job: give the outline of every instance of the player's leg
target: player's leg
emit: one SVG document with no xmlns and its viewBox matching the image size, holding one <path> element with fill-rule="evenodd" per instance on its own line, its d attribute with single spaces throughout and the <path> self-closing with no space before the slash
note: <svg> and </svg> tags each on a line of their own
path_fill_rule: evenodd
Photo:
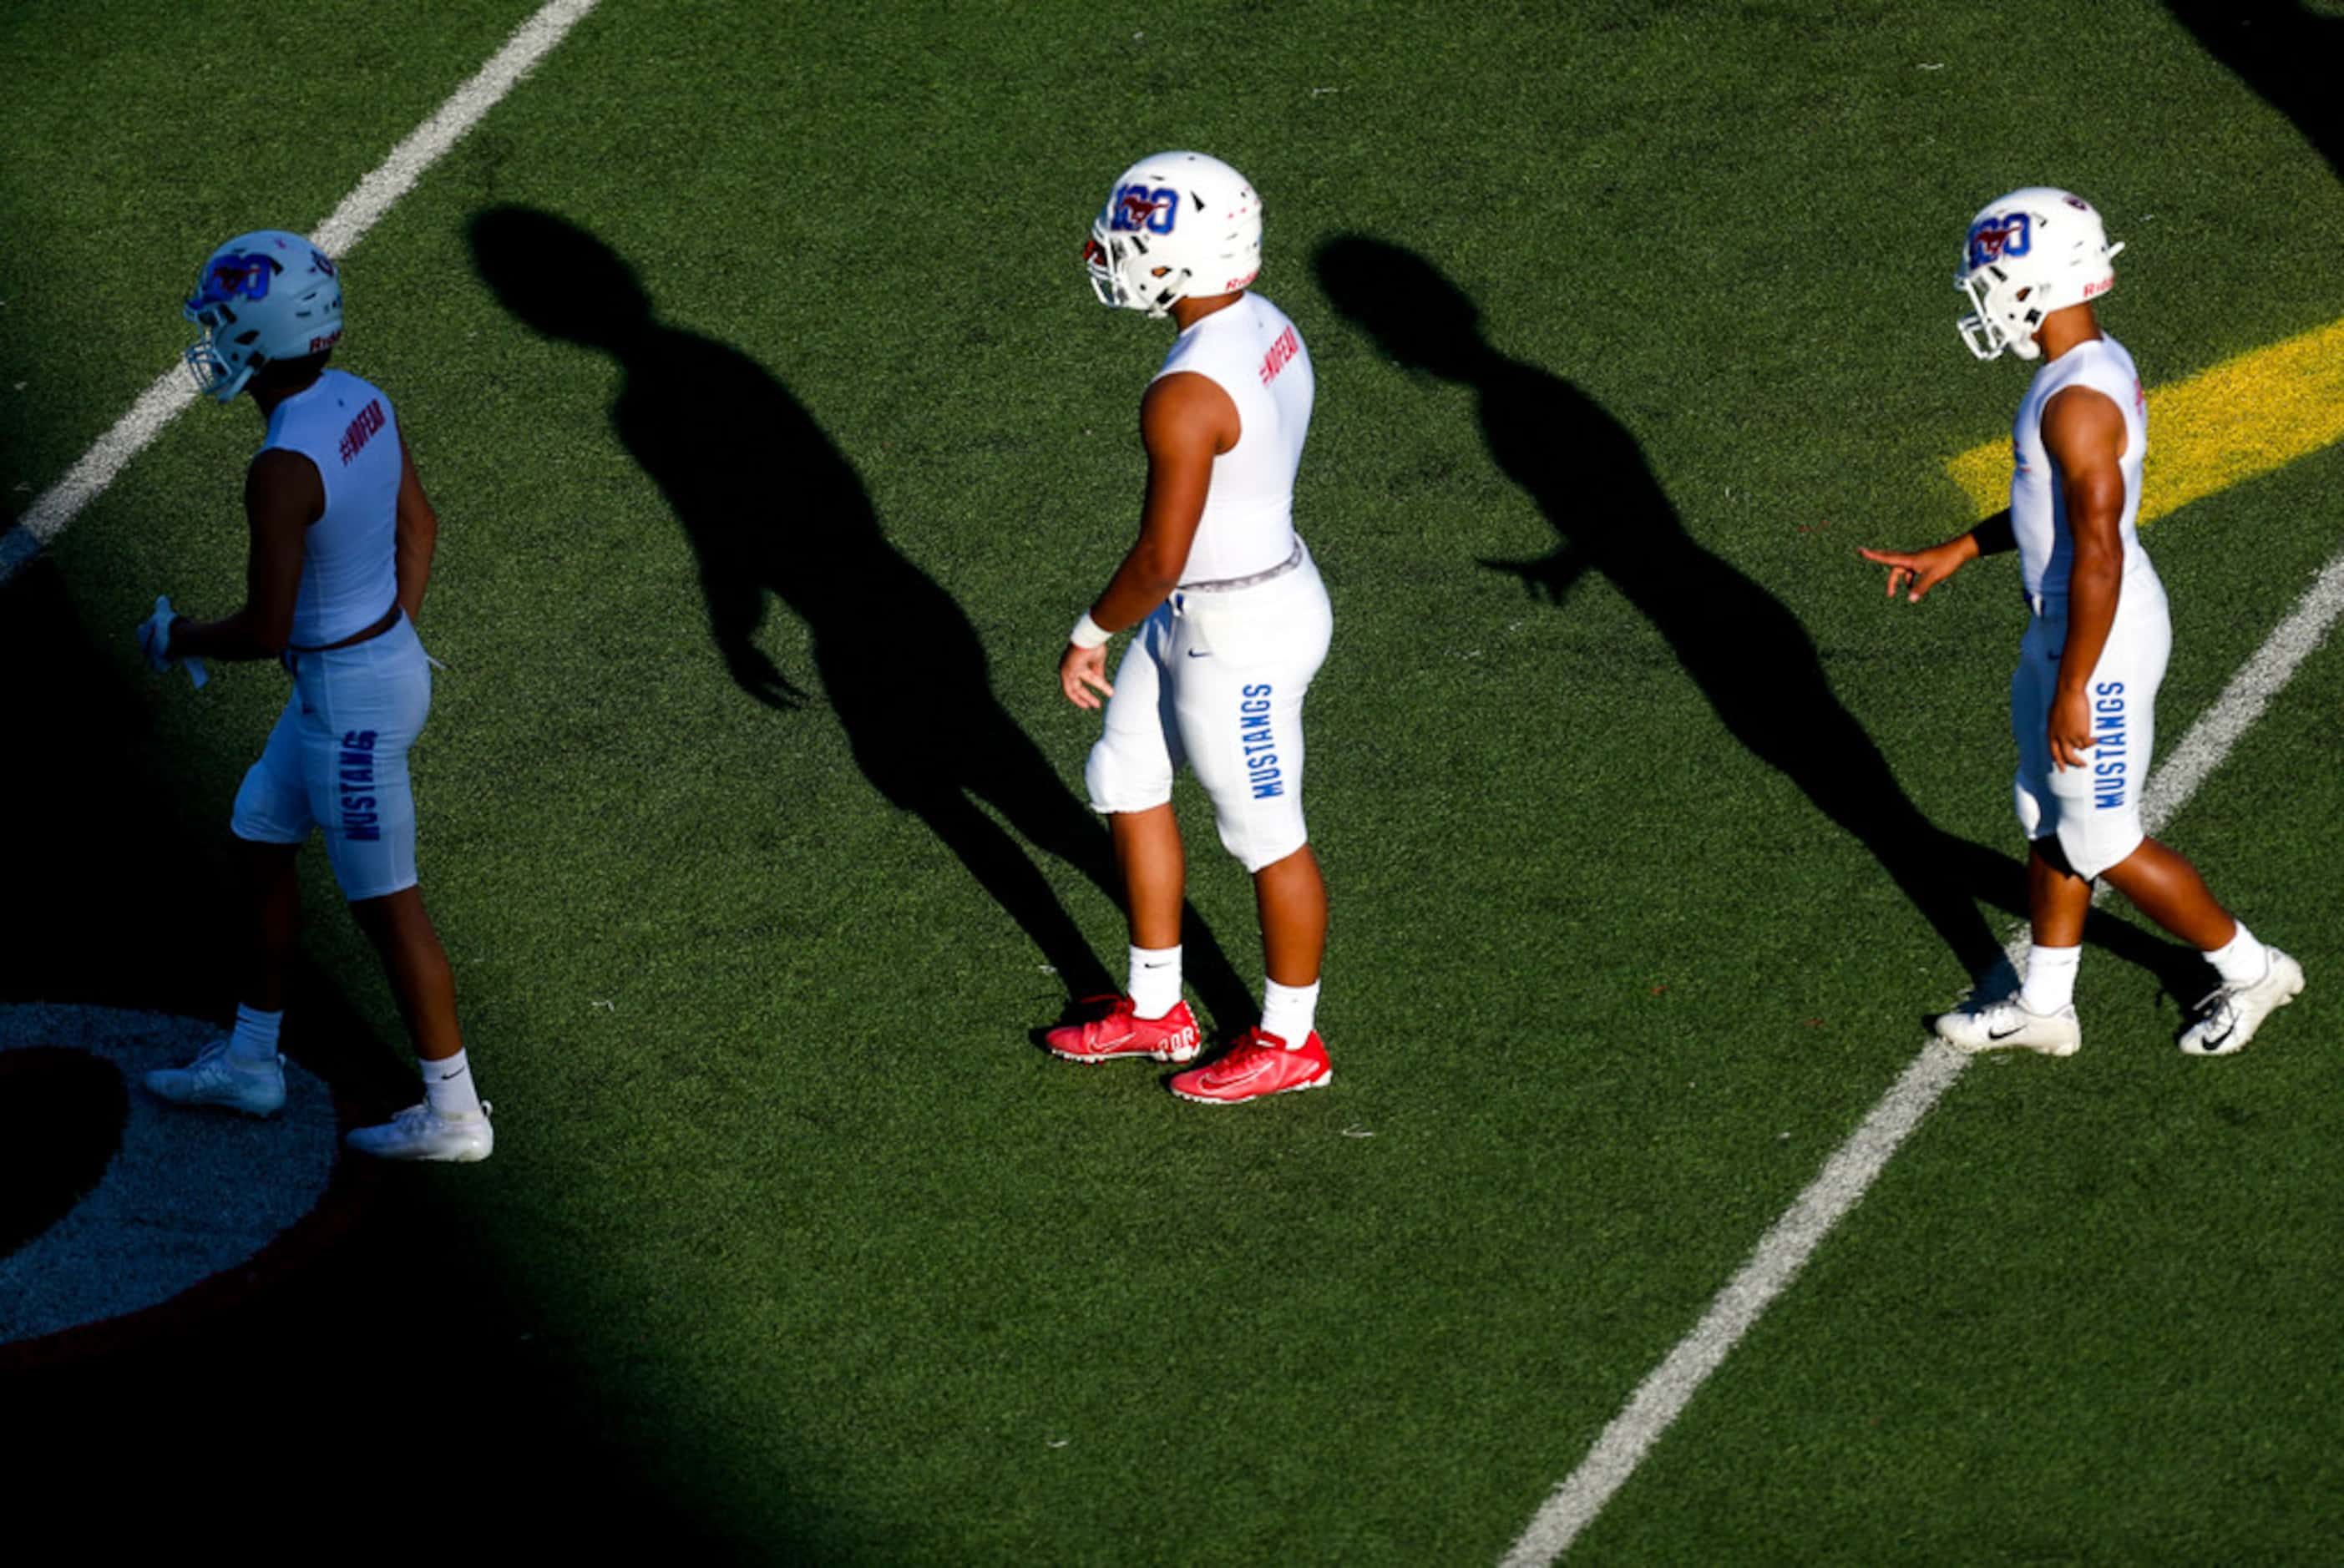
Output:
<svg viewBox="0 0 2344 1568">
<path fill-rule="evenodd" d="M 2056 835 L 2047 835 L 2029 841 L 2028 895 L 2030 941 L 2035 946 L 2056 950 L 2078 950 L 2091 902 L 2092 882 L 2070 869 Z"/>
<path fill-rule="evenodd" d="M 261 754 L 239 786 L 231 817 L 231 893 L 242 926 L 237 1020 L 229 1036 L 208 1046 L 188 1066 L 148 1072 L 142 1080 L 151 1093 L 177 1104 L 217 1107 L 268 1116 L 282 1107 L 285 1094 L 279 1044 L 287 971 L 298 946 L 299 904 L 296 856 L 314 825 L 301 769 L 302 705 L 298 693 L 289 698 Z"/>
<path fill-rule="evenodd" d="M 1174 1077 L 1170 1087 L 1182 1098 L 1221 1105 L 1327 1084 L 1333 1075 L 1314 1023 L 1328 920 L 1327 894 L 1304 819 L 1304 699 L 1329 644 L 1332 619 L 1314 571 L 1262 595 L 1262 601 L 1206 621 L 1210 656 L 1184 662 L 1175 703 L 1184 746 L 1213 804 L 1221 843 L 1253 876 L 1262 924 L 1267 972 L 1261 1021 L 1230 1052 L 1205 1068 Z"/>
<path fill-rule="evenodd" d="M 2063 794 L 2059 833 L 2071 864 L 2082 874 L 2106 878 L 2161 927 L 2197 948 L 2217 972 L 2218 986 L 2180 1036 L 2180 1047 L 2193 1055 L 2228 1054 L 2247 1045 L 2267 1016 L 2302 989 L 2303 975 L 2295 959 L 2261 943 L 2217 900 L 2192 863 L 2145 834 L 2140 800 L 2154 747 L 2155 703 L 2170 652 L 2171 634 L 2166 595 L 2153 572 L 2127 575 L 2114 625 L 2091 683 L 2096 740 L 2086 767 L 2067 770 L 2052 785 Z"/>
<path fill-rule="evenodd" d="M 452 970 L 417 887 L 412 884 L 397 891 L 349 904 L 355 920 L 376 951 L 419 1060 L 426 1098 L 384 1124 L 356 1129 L 348 1138 L 353 1149 L 384 1158 L 468 1161 L 488 1158 L 494 1137 L 473 1078 L 457 1017 Z"/>
<path fill-rule="evenodd" d="M 241 1007 L 272 1015 L 282 1015 L 287 976 L 298 948 L 301 912 L 297 865 L 298 845 L 232 838 L 231 856 L 241 904 L 248 923 L 245 973 L 239 994 Z"/>
<path fill-rule="evenodd" d="M 2177 1042 L 2185 1052 L 2195 1055 L 2228 1055 L 2248 1044 L 2269 1014 L 2292 1000 L 2304 986 L 2301 965 L 2288 954 L 2266 945 L 2220 905 L 2190 861 L 2151 837 L 2102 875 L 2159 926 L 2197 948 L 2218 975 L 2217 986 L 2198 1006 Z"/>
<path fill-rule="evenodd" d="M 1313 850 L 1307 843 L 1288 855 L 1254 874 L 1258 907 L 1263 929 L 1267 975 L 1270 981 L 1286 987 L 1315 987 L 1318 983 L 1328 928 L 1329 906 L 1325 883 Z"/>
<path fill-rule="evenodd" d="M 1067 791 L 1060 775 L 1005 711 L 997 710 L 996 734 L 963 763 L 965 787 L 1003 814 L 1012 831 L 1075 868 L 1128 914 L 1132 879 L 1113 825 L 1119 817 L 1142 818 L 1150 813 L 1110 814 L 1103 828 L 1098 814 Z M 1167 943 L 1179 946 L 1182 984 L 1217 1014 L 1233 1017 L 1252 1007 L 1251 992 L 1192 907 L 1183 903 L 1177 908 L 1178 925 L 1168 936 L 1150 918 L 1151 939 L 1132 943 L 1156 951 Z M 1061 910 L 1055 910 L 1057 918 L 1030 921 L 1020 916 L 1077 997 L 1104 995 L 1116 987 Z M 1143 827 L 1148 844 L 1179 854 L 1178 824 L 1169 821 Z M 1045 934 L 1045 925 L 1068 934 L 1062 956 Z M 1185 859 L 1178 869 L 1185 883 Z"/>
<path fill-rule="evenodd" d="M 2030 839 L 2028 870 L 2030 946 L 2022 983 L 2016 995 L 1995 999 L 1983 1007 L 1944 1014 L 1933 1021 L 1933 1030 L 1943 1042 L 1967 1052 L 2025 1047 L 2057 1057 L 2072 1054 L 2080 1046 L 2080 1027 L 2072 1000 L 2080 962 L 2082 933 L 2091 903 L 2092 882 L 2071 870 L 2056 835 Z"/>
<path fill-rule="evenodd" d="M 374 946 L 419 1058 L 426 1098 L 383 1124 L 355 1129 L 347 1138 L 351 1148 L 383 1158 L 467 1161 L 486 1158 L 494 1139 L 458 1026 L 451 969 L 419 892 L 416 855 L 417 816 L 408 754 L 429 714 L 430 671 L 410 624 L 402 620 L 389 632 L 354 648 L 303 657 L 300 677 L 318 720 L 305 734 L 305 777 L 338 884 L 360 928 Z"/>
<path fill-rule="evenodd" d="M 416 885 L 410 885 L 394 893 L 350 904 L 352 916 L 376 950 L 419 1058 L 428 1065 L 459 1057 L 464 1048 L 457 1016 L 452 970 Z"/>
<path fill-rule="evenodd" d="M 2153 838 L 2144 838 L 2137 850 L 2100 874 L 2157 925 L 2205 953 L 2228 946 L 2241 928 L 2233 916 L 2218 902 L 2191 862 Z"/>
<path fill-rule="evenodd" d="M 1169 661 L 1179 658 L 1177 619 L 1169 605 L 1158 609 L 1138 630 L 1117 669 L 1099 738 L 1086 763 L 1086 783 L 1093 809 L 1106 816 L 1121 879 L 1130 936 L 1126 991 L 1120 997 L 1099 998 L 1094 1014 L 1045 1032 L 1046 1047 L 1066 1059 L 1093 1063 L 1132 1057 L 1182 1063 L 1196 1056 L 1201 1034 L 1182 993 L 1181 915 L 1185 895 L 1185 854 L 1170 800 L 1173 777 L 1183 758 L 1170 716 Z"/>
<path fill-rule="evenodd" d="M 1131 944 L 1139 948 L 1162 948 L 1177 946 L 1180 938 L 1181 910 L 1185 898 L 1185 848 L 1173 808 L 1169 802 L 1140 811 L 1110 813 L 1106 817 L 1123 889 Z"/>
<path fill-rule="evenodd" d="M 1258 908 L 1263 932 L 1267 976 L 1270 984 L 1284 989 L 1315 989 L 1318 984 L 1327 933 L 1329 906 L 1325 885 L 1315 854 L 1307 843 L 1288 855 L 1254 873 Z"/>
<path fill-rule="evenodd" d="M 1185 848 L 1172 805 L 1167 802 L 1143 811 L 1109 814 L 1110 832 L 1122 880 L 1128 923 L 1130 968 L 1127 990 L 1139 1018 L 1161 1018 L 1181 1001 L 1181 929 L 1185 895 Z"/>
<path fill-rule="evenodd" d="M 2022 640 L 2019 662 L 2010 683 L 2011 724 L 2020 760 L 2013 782 L 2014 812 L 2029 843 L 2027 881 L 2030 946 L 2019 993 L 1936 1017 L 1931 1025 L 1940 1041 L 1965 1052 L 2026 1047 L 2057 1057 L 2071 1054 L 2080 1046 L 2080 1027 L 2073 1007 L 2073 991 L 2080 962 L 2083 926 L 2090 906 L 2091 883 L 2070 866 L 2056 835 L 2062 802 L 2053 788 L 2046 730 L 2064 624 L 2037 615 Z"/>
</svg>

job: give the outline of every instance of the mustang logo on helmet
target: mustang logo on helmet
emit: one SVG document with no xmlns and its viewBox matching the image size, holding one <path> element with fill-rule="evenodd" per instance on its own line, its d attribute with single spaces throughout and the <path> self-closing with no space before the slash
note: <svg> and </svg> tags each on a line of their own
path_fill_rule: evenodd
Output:
<svg viewBox="0 0 2344 1568">
<path fill-rule="evenodd" d="M 1169 188 L 1151 188 L 1144 185 L 1131 185 L 1119 189 L 1115 197 L 1112 228 L 1116 232 L 1137 232 L 1143 228 L 1156 234 L 1170 234 L 1177 216 L 1177 193 Z"/>
<path fill-rule="evenodd" d="M 283 268 L 275 258 L 263 254 L 229 254 L 214 258 L 195 303 L 225 303 L 239 297 L 257 301 L 267 298 L 272 277 Z"/>
<path fill-rule="evenodd" d="M 2026 255 L 2031 248 L 2031 217 L 2025 212 L 1985 217 L 1972 228 L 1969 238 L 1968 264 L 1974 269 L 2005 258 Z"/>
</svg>

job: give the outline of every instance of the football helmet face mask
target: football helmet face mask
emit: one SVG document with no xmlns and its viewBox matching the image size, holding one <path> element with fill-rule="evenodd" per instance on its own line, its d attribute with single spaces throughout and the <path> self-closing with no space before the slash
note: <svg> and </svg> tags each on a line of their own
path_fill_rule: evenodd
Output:
<svg viewBox="0 0 2344 1568">
<path fill-rule="evenodd" d="M 204 338 L 184 353 L 196 389 L 223 402 L 233 400 L 264 363 L 326 351 L 336 344 L 342 330 L 342 295 L 335 264 L 306 238 L 284 231 L 264 230 L 240 235 L 217 248 L 203 265 L 195 288 L 184 304 L 185 318 L 204 329 Z"/>
<path fill-rule="evenodd" d="M 1170 152 L 1140 161 L 1118 177 L 1094 225 L 1084 255 L 1092 287 L 1103 305 L 1144 310 L 1150 318 L 1164 316 L 1178 298 L 1231 293 L 1252 284 L 1261 267 L 1261 203 L 1244 177 L 1225 162 L 1197 152 Z"/>
<path fill-rule="evenodd" d="M 1970 300 L 1974 310 L 1956 323 L 1965 343 L 1980 360 L 1995 359 L 2006 349 L 2026 360 L 2040 356 L 2036 332 L 2049 313 L 2098 298 L 2115 286 L 2111 260 L 2125 246 L 2108 243 L 2099 214 L 2080 197 L 2052 187 L 2026 187 L 2002 197 L 1981 210 L 1971 222 L 1955 285 Z"/>
</svg>

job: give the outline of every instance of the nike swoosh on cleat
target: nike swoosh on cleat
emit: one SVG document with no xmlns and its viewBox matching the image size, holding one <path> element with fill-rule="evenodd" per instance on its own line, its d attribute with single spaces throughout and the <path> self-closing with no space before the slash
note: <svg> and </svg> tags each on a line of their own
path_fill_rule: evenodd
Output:
<svg viewBox="0 0 2344 1568">
<path fill-rule="evenodd" d="M 2026 1026 L 2023 1024 L 2006 1031 L 1988 1030 L 1988 1039 L 1997 1041 L 2007 1038 L 2024 1031 Z"/>
</svg>

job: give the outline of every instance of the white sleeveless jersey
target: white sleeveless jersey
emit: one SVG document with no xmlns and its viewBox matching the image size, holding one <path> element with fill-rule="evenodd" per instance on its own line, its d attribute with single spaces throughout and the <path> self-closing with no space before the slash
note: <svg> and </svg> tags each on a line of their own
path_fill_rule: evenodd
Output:
<svg viewBox="0 0 2344 1568">
<path fill-rule="evenodd" d="M 2064 598 L 2067 592 L 2074 543 L 2061 475 L 2042 440 L 2041 423 L 2046 407 L 2056 394 L 2076 385 L 2100 391 L 2117 406 L 2125 420 L 2126 444 L 2119 462 L 2126 492 L 2119 525 L 2124 571 L 2128 574 L 2149 566 L 2136 532 L 2147 441 L 2145 399 L 2132 358 L 2115 339 L 2104 338 L 2082 343 L 2037 369 L 2015 421 L 2011 513 L 2025 592 L 2032 597 Z"/>
<path fill-rule="evenodd" d="M 1309 358 L 1292 322 L 1270 302 L 1250 292 L 1182 331 L 1156 378 L 1185 371 L 1203 375 L 1225 389 L 1237 408 L 1240 428 L 1238 442 L 1215 459 L 1203 516 L 1180 580 L 1183 584 L 1228 582 L 1268 571 L 1290 560 L 1297 546 L 1291 514 L 1293 486 L 1312 410 L 1315 385 Z"/>
<path fill-rule="evenodd" d="M 279 403 L 270 416 L 263 450 L 284 449 L 308 457 L 318 469 L 324 489 L 324 511 L 307 533 L 304 564 L 290 639 L 298 647 L 320 648 L 365 630 L 379 621 L 396 601 L 396 502 L 402 474 L 401 445 L 389 400 L 373 385 L 343 371 L 327 369 L 312 386 Z"/>
</svg>

